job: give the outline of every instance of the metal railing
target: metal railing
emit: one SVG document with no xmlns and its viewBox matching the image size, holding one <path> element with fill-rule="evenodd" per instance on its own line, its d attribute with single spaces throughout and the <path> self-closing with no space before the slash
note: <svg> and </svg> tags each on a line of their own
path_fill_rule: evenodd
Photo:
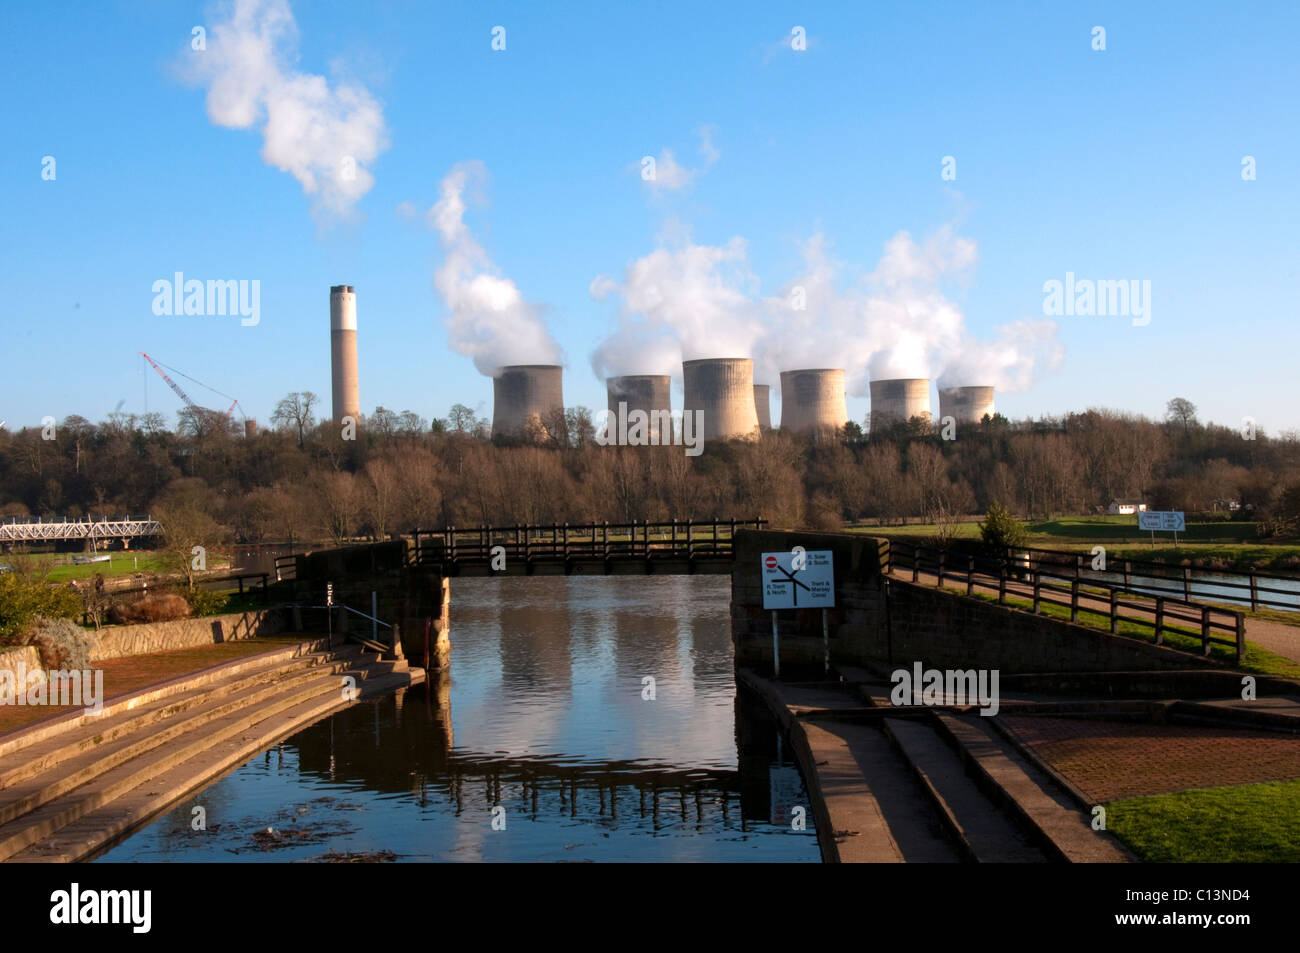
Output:
<svg viewBox="0 0 1300 953">
<path fill-rule="evenodd" d="M 1006 604 L 1009 598 L 1031 601 L 1034 614 L 1041 614 L 1048 604 L 1069 610 L 1070 621 L 1079 622 L 1081 611 L 1105 618 L 1110 634 L 1119 634 L 1120 622 L 1152 629 L 1155 644 L 1164 645 L 1167 634 L 1199 638 L 1202 655 L 1208 656 L 1215 644 L 1229 648 L 1238 664 L 1245 653 L 1245 613 L 1158 594 L 1139 603 L 1130 599 L 1143 599 L 1145 594 L 1084 576 L 1082 558 L 1067 564 L 1030 563 L 1014 557 L 982 556 L 916 545 L 905 541 L 890 540 L 889 573 L 894 576 L 911 575 L 911 581 L 919 583 L 921 574 L 934 577 L 937 588 L 949 583 L 964 585 L 966 594 L 974 596 L 978 590 L 997 591 L 999 604 Z M 1180 621 L 1190 627 L 1179 628 Z"/>
<path fill-rule="evenodd" d="M 562 523 L 498 527 L 482 526 L 471 528 L 448 527 L 441 530 L 417 530 L 414 534 L 413 560 L 418 564 L 442 562 L 487 562 L 503 554 L 508 559 L 563 561 L 574 559 L 731 559 L 735 534 L 742 529 L 760 529 L 767 521 L 758 518 L 746 521 L 730 520 L 568 524 Z"/>
</svg>

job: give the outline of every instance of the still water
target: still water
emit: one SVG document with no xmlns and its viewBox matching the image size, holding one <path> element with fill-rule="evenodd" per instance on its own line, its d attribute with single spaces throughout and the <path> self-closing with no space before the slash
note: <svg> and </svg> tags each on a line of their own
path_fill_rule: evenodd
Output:
<svg viewBox="0 0 1300 953">
<path fill-rule="evenodd" d="M 264 752 L 100 856 L 102 861 L 295 861 L 367 858 L 406 861 L 816 861 L 820 860 L 811 815 L 805 831 L 792 830 L 793 807 L 809 805 L 804 785 L 780 731 L 760 703 L 737 693 L 731 661 L 728 577 L 637 577 L 453 579 L 450 676 L 341 711 Z"/>
</svg>

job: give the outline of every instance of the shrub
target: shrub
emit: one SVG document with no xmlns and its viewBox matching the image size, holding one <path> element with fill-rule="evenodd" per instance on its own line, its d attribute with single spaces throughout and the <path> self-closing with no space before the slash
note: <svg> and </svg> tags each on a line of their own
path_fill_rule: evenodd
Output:
<svg viewBox="0 0 1300 953">
<path fill-rule="evenodd" d="M 169 593 L 162 593 L 150 596 L 133 603 L 115 605 L 108 610 L 107 617 L 110 624 L 131 624 L 168 621 L 191 616 L 190 604 L 181 596 Z"/>
<path fill-rule="evenodd" d="M 1028 534 L 1023 524 L 998 502 L 993 502 L 988 509 L 985 521 L 979 525 L 981 537 L 985 545 L 1000 553 L 1009 548 L 1016 548 L 1026 546 L 1028 539 Z"/>
<path fill-rule="evenodd" d="M 219 613 L 224 609 L 230 598 L 228 594 L 194 589 L 187 593 L 190 608 L 194 616 L 205 616 Z"/>
<path fill-rule="evenodd" d="M 93 642 L 91 634 L 69 619 L 38 616 L 32 619 L 23 630 L 22 640 L 38 648 L 44 668 L 51 670 L 84 670 L 90 668 L 90 653 Z"/>
<path fill-rule="evenodd" d="M 51 584 L 28 577 L 24 573 L 14 572 L 0 575 L 0 644 L 14 644 L 20 632 L 38 616 L 49 618 L 75 618 L 82 610 L 81 599 L 76 590 L 66 585 Z"/>
</svg>

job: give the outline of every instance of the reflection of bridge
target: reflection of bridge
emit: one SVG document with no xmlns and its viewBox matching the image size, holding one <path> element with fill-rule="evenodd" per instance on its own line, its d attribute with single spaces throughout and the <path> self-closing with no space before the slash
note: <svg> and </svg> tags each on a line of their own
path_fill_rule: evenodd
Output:
<svg viewBox="0 0 1300 953">
<path fill-rule="evenodd" d="M 521 804 L 529 814 L 558 813 L 574 818 L 596 816 L 615 820 L 621 815 L 639 815 L 656 829 L 673 823 L 706 823 L 745 832 L 753 821 L 770 823 L 771 801 L 770 764 L 781 757 L 778 727 L 763 704 L 745 693 L 737 693 L 736 712 L 738 770 L 683 766 L 635 760 L 585 761 L 474 751 L 452 745 L 449 681 L 435 676 L 430 683 L 373 700 L 370 704 L 344 709 L 298 733 L 287 746 L 297 750 L 299 770 L 337 783 L 358 784 L 380 793 L 416 795 L 421 803 L 436 798 L 455 805 L 456 812 L 487 809 L 499 803 Z"/>
<path fill-rule="evenodd" d="M 89 540 L 93 548 L 99 541 L 119 540 L 162 535 L 161 523 L 148 516 L 140 517 L 125 516 L 78 520 L 44 520 L 40 518 L 24 521 L 14 520 L 0 524 L 0 542 Z"/>
</svg>

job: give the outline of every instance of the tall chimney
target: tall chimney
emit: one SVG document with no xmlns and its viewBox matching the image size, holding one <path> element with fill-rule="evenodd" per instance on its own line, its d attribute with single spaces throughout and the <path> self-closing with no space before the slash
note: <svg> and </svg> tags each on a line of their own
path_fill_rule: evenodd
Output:
<svg viewBox="0 0 1300 953">
<path fill-rule="evenodd" d="M 330 288 L 332 383 L 332 406 L 334 422 L 341 422 L 344 417 L 351 416 L 355 422 L 360 420 L 359 379 L 356 337 L 356 303 L 353 285 L 337 285 Z"/>
</svg>

